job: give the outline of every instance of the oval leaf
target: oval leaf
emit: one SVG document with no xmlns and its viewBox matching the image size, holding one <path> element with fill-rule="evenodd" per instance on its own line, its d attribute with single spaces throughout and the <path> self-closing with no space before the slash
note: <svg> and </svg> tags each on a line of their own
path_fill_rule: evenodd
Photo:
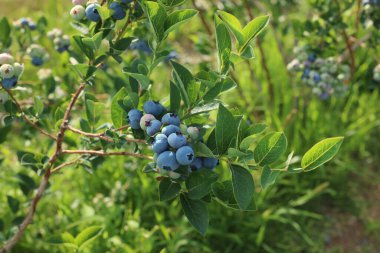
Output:
<svg viewBox="0 0 380 253">
<path fill-rule="evenodd" d="M 333 137 L 335 138 L 331 138 L 325 139 L 314 145 L 310 150 L 306 152 L 301 161 L 301 167 L 305 170 L 303 171 L 308 171 L 313 170 L 330 160 L 336 155 L 343 141 L 344 137 Z"/>
<path fill-rule="evenodd" d="M 176 197 L 179 192 L 180 192 L 181 188 L 180 184 L 177 183 L 172 181 L 170 178 L 165 178 L 160 182 L 159 189 L 159 193 L 160 199 L 161 201 L 165 201 L 170 200 Z"/>
<path fill-rule="evenodd" d="M 236 165 L 230 165 L 230 168 L 232 175 L 233 192 L 238 205 L 240 209 L 244 210 L 248 208 L 252 201 L 253 196 L 254 192 L 254 181 L 252 176 L 250 172 L 246 169 L 240 166 Z"/>
<path fill-rule="evenodd" d="M 270 164 L 274 162 L 280 158 L 282 154 L 286 151 L 287 145 L 287 140 L 283 132 L 277 132 L 276 133 L 272 133 L 267 135 L 260 140 L 254 151 L 254 156 L 256 163 L 262 166 Z"/>
<path fill-rule="evenodd" d="M 208 227 L 209 219 L 209 217 L 206 203 L 200 200 L 194 200 L 190 199 L 187 195 L 181 193 L 180 197 L 180 201 L 185 215 L 189 221 L 197 230 L 199 232 L 204 236 Z"/>
</svg>

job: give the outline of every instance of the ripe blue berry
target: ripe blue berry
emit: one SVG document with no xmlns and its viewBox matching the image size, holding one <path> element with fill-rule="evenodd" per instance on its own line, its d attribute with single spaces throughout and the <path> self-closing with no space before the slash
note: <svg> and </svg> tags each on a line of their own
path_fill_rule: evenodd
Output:
<svg viewBox="0 0 380 253">
<path fill-rule="evenodd" d="M 316 55 L 313 53 L 312 53 L 308 55 L 308 59 L 310 62 L 314 62 L 316 59 Z"/>
<path fill-rule="evenodd" d="M 206 157 L 208 158 L 203 158 L 202 163 L 203 167 L 208 168 L 206 169 L 211 169 L 211 170 L 215 168 L 218 165 L 219 161 L 217 158 L 212 158 Z"/>
<path fill-rule="evenodd" d="M 121 0 L 121 3 L 126 4 L 128 4 L 132 2 L 134 0 Z"/>
<path fill-rule="evenodd" d="M 202 163 L 202 159 L 198 157 L 196 157 L 192 162 L 190 165 L 190 168 L 194 171 L 200 170 L 203 166 Z"/>
<path fill-rule="evenodd" d="M 6 89 L 10 89 L 16 86 L 17 82 L 17 78 L 15 77 L 11 77 L 13 78 L 6 78 L 2 80 L 2 86 Z"/>
<path fill-rule="evenodd" d="M 126 13 L 121 5 L 117 2 L 112 2 L 109 7 L 113 12 L 112 17 L 117 20 L 119 20 L 123 19 L 126 15 Z"/>
<path fill-rule="evenodd" d="M 162 169 L 169 170 L 167 171 L 172 171 L 178 169 L 180 165 L 178 163 L 176 159 L 175 153 L 171 151 L 165 151 L 158 156 L 157 161 L 157 166 Z"/>
<path fill-rule="evenodd" d="M 32 59 L 31 63 L 35 66 L 41 66 L 43 63 L 43 61 L 41 57 L 32 57 Z"/>
<path fill-rule="evenodd" d="M 176 132 L 171 134 L 170 134 L 168 138 L 168 142 L 171 147 L 177 149 L 185 145 L 186 145 L 187 141 L 185 137 L 181 132 Z"/>
<path fill-rule="evenodd" d="M 164 111 L 164 108 L 159 102 L 153 101 L 150 100 L 150 101 L 145 102 L 143 108 L 145 112 L 145 113 L 154 115 L 156 117 L 160 116 Z"/>
<path fill-rule="evenodd" d="M 149 122 L 149 126 L 147 126 L 146 130 L 148 135 L 151 136 L 152 136 L 159 132 L 161 127 L 161 122 L 158 120 L 153 120 Z"/>
<path fill-rule="evenodd" d="M 137 50 L 146 52 L 147 54 L 151 54 L 152 52 L 152 51 L 149 46 L 147 42 L 144 40 L 140 40 L 139 39 L 132 41 L 132 42 L 130 46 L 130 49 L 133 50 Z"/>
<path fill-rule="evenodd" d="M 177 161 L 180 165 L 189 165 L 193 162 L 194 158 L 194 153 L 193 149 L 189 146 L 184 146 L 180 148 L 179 148 L 176 153 L 176 157 Z"/>
<path fill-rule="evenodd" d="M 135 109 L 133 109 L 128 112 L 128 117 L 130 125 L 132 129 L 140 129 L 140 121 L 143 115 L 142 111 Z"/>
<path fill-rule="evenodd" d="M 85 10 L 87 19 L 94 22 L 96 22 L 101 19 L 100 18 L 99 11 L 98 13 L 97 7 L 101 7 L 100 6 L 99 4 L 89 4 Z"/>
<path fill-rule="evenodd" d="M 172 125 L 167 125 L 169 126 L 165 126 L 162 130 L 161 132 L 167 136 L 171 135 L 172 133 L 181 132 L 180 128 L 178 126 Z"/>
<path fill-rule="evenodd" d="M 159 154 L 163 152 L 168 150 L 169 146 L 168 141 L 166 135 L 162 134 L 158 134 L 155 138 L 155 139 L 152 144 L 152 150 L 157 154 Z"/>
<path fill-rule="evenodd" d="M 165 114 L 162 118 L 161 121 L 163 125 L 173 125 L 180 126 L 180 120 L 177 114 L 173 113 L 169 113 Z"/>
</svg>

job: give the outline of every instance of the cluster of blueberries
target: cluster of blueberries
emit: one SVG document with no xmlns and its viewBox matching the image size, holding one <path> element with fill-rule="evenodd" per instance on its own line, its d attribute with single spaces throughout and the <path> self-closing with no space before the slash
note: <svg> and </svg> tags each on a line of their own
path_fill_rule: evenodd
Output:
<svg viewBox="0 0 380 253">
<path fill-rule="evenodd" d="M 364 11 L 362 17 L 366 27 L 374 26 L 379 29 L 380 27 L 380 0 L 363 0 L 362 5 L 363 3 Z"/>
<path fill-rule="evenodd" d="M 345 84 L 349 78 L 349 66 L 345 64 L 338 64 L 335 58 L 331 57 L 327 58 L 320 58 L 314 53 L 308 53 L 305 48 L 296 48 L 295 51 L 297 58 L 293 59 L 288 65 L 288 70 L 295 72 L 301 72 L 302 74 L 301 78 L 303 82 L 312 88 L 312 92 L 323 100 L 328 99 L 331 95 L 339 96 L 345 94 L 347 88 Z"/>
<path fill-rule="evenodd" d="M 17 29 L 23 29 L 27 28 L 31 30 L 35 30 L 36 28 L 37 27 L 35 22 L 29 18 L 24 18 L 26 17 L 22 18 L 21 18 L 13 22 L 13 26 Z"/>
<path fill-rule="evenodd" d="M 192 172 L 203 168 L 210 169 L 214 169 L 218 164 L 218 159 L 210 157 L 208 158 L 195 157 L 194 151 L 191 144 L 197 141 L 200 141 L 200 130 L 196 127 L 192 126 L 188 127 L 182 124 L 178 115 L 174 113 L 168 112 L 164 106 L 158 102 L 150 100 L 143 104 L 143 108 L 144 112 L 137 109 L 133 109 L 128 112 L 128 118 L 131 128 L 136 130 L 141 129 L 145 131 L 147 135 L 153 138 L 152 149 L 154 151 L 156 163 L 161 173 L 176 171 L 181 166 L 188 166 Z"/>
<path fill-rule="evenodd" d="M 55 50 L 61 53 L 68 50 L 70 45 L 70 40 L 69 36 L 63 34 L 62 30 L 55 28 L 53 29 L 47 33 L 48 38 L 52 40 L 53 41 Z"/>
<path fill-rule="evenodd" d="M 21 76 L 23 72 L 24 68 L 23 64 L 18 63 L 13 61 L 15 60 L 14 59 L 10 54 L 6 53 L 1 53 L 0 56 L 0 78 L 3 88 L 8 89 L 14 88 L 17 84 L 17 82 Z"/>
<path fill-rule="evenodd" d="M 70 14 L 75 21 L 82 21 L 85 17 L 89 20 L 95 22 L 99 21 L 101 17 L 99 13 L 98 8 L 100 8 L 100 4 L 95 0 L 72 0 L 72 2 L 75 6 L 71 9 Z M 112 18 L 116 20 L 120 20 L 126 17 L 126 9 L 128 9 L 130 4 L 133 0 L 121 0 L 119 1 L 114 1 L 110 3 L 108 7 L 112 14 Z"/>
<path fill-rule="evenodd" d="M 34 66 L 40 66 L 44 64 L 49 58 L 49 55 L 45 49 L 41 46 L 37 44 L 31 44 L 27 49 L 26 53 L 32 59 L 31 62 Z"/>
</svg>

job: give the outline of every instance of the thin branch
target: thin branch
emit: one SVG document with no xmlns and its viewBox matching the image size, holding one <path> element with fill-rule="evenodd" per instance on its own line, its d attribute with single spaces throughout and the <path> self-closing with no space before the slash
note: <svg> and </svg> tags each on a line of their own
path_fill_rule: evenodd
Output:
<svg viewBox="0 0 380 253">
<path fill-rule="evenodd" d="M 20 104 L 14 96 L 10 90 L 5 89 L 5 90 L 11 98 L 16 105 L 17 108 L 22 117 L 26 122 L 37 130 L 42 134 L 54 140 L 56 140 L 56 138 L 52 135 L 48 133 L 44 130 L 38 126 L 27 117 L 22 108 Z"/>
<path fill-rule="evenodd" d="M 356 65 L 355 61 L 355 57 L 354 53 L 353 46 L 349 37 L 345 29 L 342 30 L 343 37 L 345 41 L 346 45 L 350 60 L 350 80 L 352 79 L 355 73 Z"/>
<path fill-rule="evenodd" d="M 106 152 L 102 150 L 62 150 L 62 154 L 75 154 L 88 155 L 107 156 L 130 156 L 144 159 L 153 160 L 153 157 L 146 155 L 142 154 L 138 154 L 129 152 L 122 151 Z"/>
<path fill-rule="evenodd" d="M 203 25 L 205 28 L 208 34 L 211 36 L 213 35 L 212 29 L 210 27 L 206 19 L 204 14 L 204 10 L 200 9 L 195 2 L 195 0 L 192 0 L 192 3 L 195 9 L 199 11 L 199 16 Z"/>
<path fill-rule="evenodd" d="M 51 170 L 51 174 L 52 174 L 58 171 L 64 167 L 72 165 L 77 163 L 82 157 L 80 155 L 79 157 L 69 162 L 62 163 L 62 164 L 58 166 Z"/>
</svg>

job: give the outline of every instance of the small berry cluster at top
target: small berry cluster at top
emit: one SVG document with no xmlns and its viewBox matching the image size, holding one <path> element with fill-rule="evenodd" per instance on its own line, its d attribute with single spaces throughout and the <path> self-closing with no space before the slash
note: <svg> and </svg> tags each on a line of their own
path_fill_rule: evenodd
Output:
<svg viewBox="0 0 380 253">
<path fill-rule="evenodd" d="M 44 64 L 49 58 L 49 55 L 45 49 L 41 46 L 37 44 L 31 44 L 27 49 L 27 51 L 26 52 L 29 57 L 31 57 L 31 63 L 35 66 L 40 66 Z"/>
<path fill-rule="evenodd" d="M 181 123 L 179 116 L 175 113 L 167 112 L 167 109 L 163 105 L 158 102 L 150 100 L 144 103 L 143 108 L 145 114 L 141 111 L 137 109 L 133 109 L 128 112 L 128 118 L 131 128 L 136 130 L 141 129 L 145 131 L 147 135 L 153 138 L 152 149 L 155 154 L 155 160 L 159 169 L 161 174 L 169 173 L 172 177 L 181 176 L 177 173 L 173 172 L 181 166 L 189 166 L 189 171 L 194 171 L 202 169 L 214 169 L 218 164 L 218 159 L 210 157 L 206 158 L 196 157 L 193 149 L 192 144 L 201 141 L 199 128 L 192 126 L 188 127 Z"/>
<path fill-rule="evenodd" d="M 0 80 L 3 88 L 8 89 L 14 88 L 16 85 L 24 70 L 24 65 L 19 63 L 15 62 L 13 56 L 7 53 L 1 53 L 0 56 Z"/>
<path fill-rule="evenodd" d="M 373 79 L 376 81 L 380 82 L 380 64 L 376 65 L 376 66 L 373 71 Z"/>
<path fill-rule="evenodd" d="M 22 18 L 21 18 L 13 22 L 13 26 L 17 29 L 19 30 L 27 28 L 31 30 L 35 30 L 36 28 L 37 27 L 35 22 L 29 18 L 24 18 L 26 17 Z"/>
<path fill-rule="evenodd" d="M 90 21 L 95 22 L 99 21 L 101 17 L 98 10 L 100 8 L 100 4 L 95 0 L 72 0 L 72 2 L 75 6 L 71 9 L 70 14 L 75 21 L 81 21 L 85 18 Z M 128 9 L 130 4 L 133 0 L 121 0 L 119 1 L 114 1 L 109 4 L 108 8 L 110 9 L 112 16 L 115 20 L 120 20 L 126 17 L 126 9 Z"/>
<path fill-rule="evenodd" d="M 376 28 L 380 28 L 380 0 L 363 0 L 362 5 L 363 3 L 364 10 L 362 14 L 362 22 L 364 23 L 365 27 L 375 26 Z"/>
<path fill-rule="evenodd" d="M 62 30 L 58 29 L 59 28 L 55 28 L 53 29 L 47 33 L 48 38 L 52 40 L 53 41 L 55 50 L 61 53 L 68 50 L 70 45 L 70 40 L 69 36 L 63 34 Z"/>
<path fill-rule="evenodd" d="M 303 82 L 312 88 L 312 92 L 323 100 L 328 99 L 331 95 L 339 96 L 344 94 L 347 89 L 345 84 L 349 78 L 349 66 L 344 64 L 338 64 L 334 57 L 324 58 L 320 58 L 314 53 L 308 53 L 307 48 L 296 48 L 294 53 L 298 56 L 290 62 L 287 67 L 289 71 L 297 72 L 301 72 L 302 74 L 301 78 Z"/>
</svg>

